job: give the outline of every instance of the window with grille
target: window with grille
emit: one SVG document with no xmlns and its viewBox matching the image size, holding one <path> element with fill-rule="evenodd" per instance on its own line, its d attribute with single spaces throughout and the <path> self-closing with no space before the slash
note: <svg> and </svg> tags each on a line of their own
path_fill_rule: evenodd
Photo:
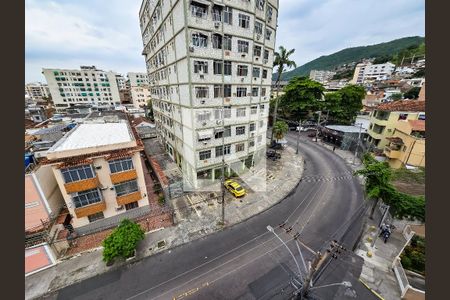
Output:
<svg viewBox="0 0 450 300">
<path fill-rule="evenodd" d="M 245 126 L 237 126 L 236 129 L 236 135 L 241 135 L 245 134 Z"/>
<path fill-rule="evenodd" d="M 207 36 L 203 34 L 199 33 L 195 33 L 193 34 L 192 35 L 192 42 L 193 46 L 199 47 L 203 47 L 206 48 L 207 46 Z"/>
<path fill-rule="evenodd" d="M 264 59 L 268 59 L 269 57 L 269 51 L 268 50 L 264 50 Z"/>
<path fill-rule="evenodd" d="M 102 201 L 99 191 L 96 187 L 95 189 L 93 189 L 76 193 L 72 198 L 72 201 L 75 207 L 78 208 L 92 204 L 94 204 Z"/>
<path fill-rule="evenodd" d="M 215 156 L 218 157 L 222 156 L 223 155 L 227 155 L 231 153 L 231 145 L 227 144 L 229 145 L 219 146 L 218 145 L 215 149 Z"/>
<path fill-rule="evenodd" d="M 248 15 L 240 14 L 238 16 L 239 22 L 239 26 L 243 28 L 249 28 L 250 26 L 250 17 Z"/>
<path fill-rule="evenodd" d="M 264 9 L 265 0 L 256 0 L 256 6 L 258 9 L 263 11 Z"/>
<path fill-rule="evenodd" d="M 223 38 L 223 49 L 226 50 L 231 51 L 232 49 L 232 37 L 229 35 L 224 35 Z"/>
<path fill-rule="evenodd" d="M 252 88 L 252 96 L 257 97 L 258 95 L 259 88 L 257 86 L 256 88 Z"/>
<path fill-rule="evenodd" d="M 257 21 L 255 21 L 255 33 L 258 34 L 262 35 L 263 31 L 263 24 Z"/>
<path fill-rule="evenodd" d="M 232 75 L 232 65 L 231 61 L 224 61 L 224 75 Z"/>
<path fill-rule="evenodd" d="M 265 79 L 267 78 L 268 72 L 266 69 L 264 69 L 262 74 L 262 78 Z"/>
<path fill-rule="evenodd" d="M 207 7 L 208 6 L 195 3 L 192 2 L 191 5 L 191 12 L 192 16 L 202 18 L 206 18 L 207 16 Z"/>
<path fill-rule="evenodd" d="M 238 40 L 238 52 L 241 53 L 248 53 L 249 42 L 248 41 Z"/>
<path fill-rule="evenodd" d="M 222 49 L 222 36 L 219 34 L 213 34 L 212 37 L 212 45 L 214 49 Z"/>
<path fill-rule="evenodd" d="M 266 39 L 269 40 L 270 40 L 272 32 L 271 30 L 267 29 L 266 30 Z"/>
<path fill-rule="evenodd" d="M 117 197 L 133 193 L 138 191 L 138 187 L 137 180 L 133 179 L 135 180 L 132 180 L 113 185 L 115 186 L 114 187 L 116 192 Z"/>
<path fill-rule="evenodd" d="M 109 166 L 111 173 L 114 173 L 121 172 L 129 170 L 134 169 L 134 168 L 131 156 L 127 158 L 119 159 L 109 161 Z"/>
<path fill-rule="evenodd" d="M 249 147 L 254 147 L 255 145 L 255 141 L 253 140 L 252 139 L 249 143 Z"/>
<path fill-rule="evenodd" d="M 225 84 L 224 87 L 223 96 L 226 97 L 231 97 L 231 85 L 229 84 Z"/>
<path fill-rule="evenodd" d="M 218 98 L 223 97 L 223 86 L 221 85 L 214 85 L 214 98 Z"/>
<path fill-rule="evenodd" d="M 248 74 L 248 66 L 242 65 L 238 65 L 237 68 L 237 76 L 247 76 Z"/>
<path fill-rule="evenodd" d="M 230 7 L 225 7 L 224 10 L 223 19 L 224 17 L 224 23 L 226 23 L 230 25 L 232 25 L 232 8 Z"/>
<path fill-rule="evenodd" d="M 201 73 L 207 74 L 208 72 L 208 62 L 206 61 L 199 61 L 195 60 L 194 63 L 194 73 L 198 73 L 203 74 Z"/>
<path fill-rule="evenodd" d="M 269 5 L 268 5 L 266 13 L 266 18 L 268 22 L 271 22 L 272 20 L 273 12 L 273 8 Z"/>
<path fill-rule="evenodd" d="M 213 21 L 217 22 L 221 22 L 222 20 L 222 7 L 215 5 L 212 10 L 212 13 Z"/>
<path fill-rule="evenodd" d="M 236 117 L 245 117 L 246 113 L 246 108 L 238 108 L 236 111 Z"/>
<path fill-rule="evenodd" d="M 235 145 L 236 152 L 239 152 L 244 151 L 245 147 L 244 143 L 240 143 Z"/>
<path fill-rule="evenodd" d="M 203 112 L 197 112 L 196 116 L 198 121 L 201 122 L 205 121 L 209 121 L 211 118 L 211 112 L 207 111 Z"/>
<path fill-rule="evenodd" d="M 262 47 L 260 46 L 254 46 L 253 53 L 254 56 L 260 57 L 261 55 Z"/>
<path fill-rule="evenodd" d="M 257 112 L 257 106 L 251 106 L 251 114 L 256 114 Z"/>
<path fill-rule="evenodd" d="M 207 98 L 208 96 L 208 87 L 195 87 L 196 98 Z"/>
<path fill-rule="evenodd" d="M 253 77 L 258 77 L 259 79 L 260 75 L 260 70 L 262 70 L 258 67 L 253 67 L 252 74 Z"/>
<path fill-rule="evenodd" d="M 243 97 L 247 96 L 247 88 L 239 87 L 238 87 L 236 91 L 236 96 L 239 97 Z"/>
<path fill-rule="evenodd" d="M 221 61 L 216 61 L 216 59 L 213 63 L 213 74 L 218 75 L 218 74 L 222 74 L 223 62 Z"/>
<path fill-rule="evenodd" d="M 205 160 L 211 158 L 211 150 L 205 150 L 207 151 L 203 151 L 199 152 L 199 159 L 201 160 Z"/>
<path fill-rule="evenodd" d="M 94 173 L 92 168 L 91 165 L 81 165 L 83 166 L 79 166 L 61 169 L 61 172 L 64 179 L 65 183 L 68 183 L 87 179 L 92 178 L 94 177 Z"/>
<path fill-rule="evenodd" d="M 266 88 L 261 88 L 261 96 L 264 96 L 262 97 L 266 96 Z"/>
<path fill-rule="evenodd" d="M 249 130 L 250 132 L 255 131 L 256 125 L 255 123 L 250 123 L 249 128 Z"/>
</svg>

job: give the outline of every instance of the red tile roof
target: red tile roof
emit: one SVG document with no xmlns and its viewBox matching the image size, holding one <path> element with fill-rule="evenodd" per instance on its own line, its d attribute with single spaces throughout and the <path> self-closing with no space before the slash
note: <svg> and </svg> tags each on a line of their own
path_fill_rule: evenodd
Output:
<svg viewBox="0 0 450 300">
<path fill-rule="evenodd" d="M 386 111 L 397 111 L 418 112 L 424 112 L 425 110 L 425 101 L 409 100 L 398 100 L 400 101 L 396 101 L 380 104 L 377 108 L 377 110 Z"/>
<path fill-rule="evenodd" d="M 412 131 L 425 131 L 425 120 L 410 120 L 408 121 L 411 127 Z"/>
</svg>

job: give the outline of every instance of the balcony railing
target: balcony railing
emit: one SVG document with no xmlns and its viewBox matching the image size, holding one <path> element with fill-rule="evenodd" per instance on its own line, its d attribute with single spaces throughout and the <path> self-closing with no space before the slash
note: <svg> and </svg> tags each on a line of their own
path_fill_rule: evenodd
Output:
<svg viewBox="0 0 450 300">
<path fill-rule="evenodd" d="M 384 150 L 384 154 L 389 158 L 393 159 L 397 159 L 400 158 L 401 151 L 392 149 L 388 146 L 386 146 Z"/>
<path fill-rule="evenodd" d="M 118 205 L 120 206 L 125 205 L 129 203 L 135 202 L 142 199 L 143 198 L 142 194 L 138 191 L 135 192 L 121 196 L 118 196 L 116 199 Z"/>
<path fill-rule="evenodd" d="M 91 178 L 73 182 L 68 183 L 64 184 L 65 189 L 68 194 L 84 191 L 96 188 L 99 186 L 99 180 L 97 176 L 92 178 Z"/>
<path fill-rule="evenodd" d="M 130 170 L 116 173 L 112 173 L 110 176 L 112 183 L 115 184 L 126 181 L 127 181 L 138 178 L 137 177 L 137 173 L 135 169 Z"/>
<path fill-rule="evenodd" d="M 75 214 L 77 217 L 78 218 L 84 217 L 90 215 L 101 212 L 105 210 L 106 210 L 106 205 L 105 201 L 102 201 L 100 202 L 77 208 L 75 208 Z"/>
</svg>

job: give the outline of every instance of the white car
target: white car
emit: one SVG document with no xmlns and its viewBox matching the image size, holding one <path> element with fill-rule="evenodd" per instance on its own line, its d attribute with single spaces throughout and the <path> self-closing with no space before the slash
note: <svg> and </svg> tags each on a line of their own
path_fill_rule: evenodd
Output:
<svg viewBox="0 0 450 300">
<path fill-rule="evenodd" d="M 297 126 L 296 129 L 296 131 L 300 131 L 303 132 L 307 131 L 307 128 L 303 127 L 301 127 Z"/>
</svg>

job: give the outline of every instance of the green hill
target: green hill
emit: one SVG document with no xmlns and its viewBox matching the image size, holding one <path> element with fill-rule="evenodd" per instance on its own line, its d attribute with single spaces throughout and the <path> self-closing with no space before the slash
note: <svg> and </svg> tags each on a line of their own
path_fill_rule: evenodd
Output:
<svg viewBox="0 0 450 300">
<path fill-rule="evenodd" d="M 400 52 L 404 53 L 408 49 L 418 48 L 420 53 L 424 48 L 425 37 L 414 36 L 416 37 L 407 37 L 383 43 L 372 45 L 347 48 L 333 54 L 320 57 L 292 70 L 282 74 L 282 80 L 288 80 L 295 76 L 308 76 L 311 70 L 332 70 L 340 65 L 353 62 L 357 62 L 364 58 L 391 58 L 395 59 Z M 272 78 L 275 79 L 275 73 Z"/>
</svg>

